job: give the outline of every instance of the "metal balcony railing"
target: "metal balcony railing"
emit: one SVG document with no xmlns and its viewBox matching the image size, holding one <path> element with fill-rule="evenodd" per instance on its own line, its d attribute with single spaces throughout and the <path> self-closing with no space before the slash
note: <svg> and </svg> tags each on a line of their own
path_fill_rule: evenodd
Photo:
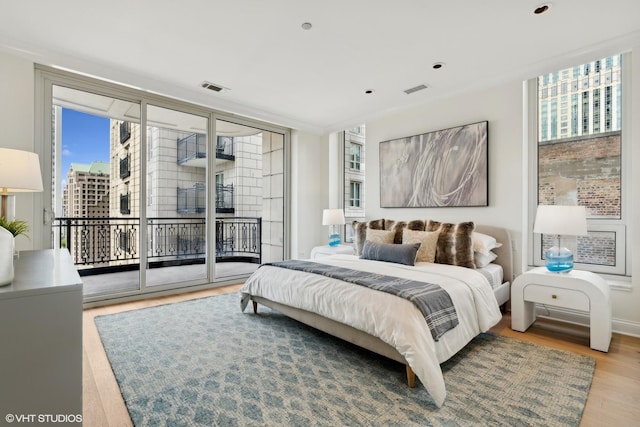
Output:
<svg viewBox="0 0 640 427">
<path fill-rule="evenodd" d="M 216 213 L 234 213 L 234 189 L 233 184 L 224 185 L 222 184 L 216 184 Z"/>
<path fill-rule="evenodd" d="M 219 158 L 233 160 L 234 158 L 234 138 L 230 136 L 217 136 L 216 141 L 216 157 Z"/>
<path fill-rule="evenodd" d="M 182 164 L 191 160 L 197 159 L 206 158 L 206 135 L 194 133 L 186 137 L 177 140 L 177 163 Z"/>
<path fill-rule="evenodd" d="M 206 212 L 206 186 L 202 183 L 196 183 L 190 188 L 177 188 L 177 204 L 176 211 L 183 214 L 190 213 L 202 213 Z M 216 184 L 215 200 L 217 213 L 234 213 L 234 193 L 233 184 L 226 185 Z"/>
<path fill-rule="evenodd" d="M 98 274 L 139 268 L 140 225 L 139 218 L 78 218 L 64 217 L 55 219 L 53 225 L 55 245 L 68 248 L 81 275 Z M 150 268 L 168 265 L 192 264 L 196 260 L 204 262 L 206 254 L 206 223 L 204 218 L 147 218 L 147 256 Z M 216 220 L 215 225 L 216 235 L 215 240 L 216 262 L 234 261 L 261 263 L 261 217 L 232 217 Z"/>
<path fill-rule="evenodd" d="M 182 164 L 195 159 L 202 159 L 206 158 L 207 146 L 206 135 L 194 133 L 183 138 L 177 140 L 177 163 Z M 227 136 L 218 136 L 216 139 L 216 158 L 231 160 L 235 160 L 234 151 L 234 138 Z"/>
<path fill-rule="evenodd" d="M 177 202 L 176 211 L 179 213 L 202 213 L 206 212 L 206 186 L 202 183 L 196 183 L 190 188 L 177 188 Z"/>
</svg>

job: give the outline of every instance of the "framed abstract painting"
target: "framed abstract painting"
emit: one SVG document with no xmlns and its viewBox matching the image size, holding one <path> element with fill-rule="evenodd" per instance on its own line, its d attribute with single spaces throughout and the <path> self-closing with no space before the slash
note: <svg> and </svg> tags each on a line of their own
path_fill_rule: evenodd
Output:
<svg viewBox="0 0 640 427">
<path fill-rule="evenodd" d="M 380 206 L 384 208 L 429 207 L 471 207 L 488 206 L 488 121 L 475 123 L 382 142 L 379 146 L 380 176 Z"/>
</svg>

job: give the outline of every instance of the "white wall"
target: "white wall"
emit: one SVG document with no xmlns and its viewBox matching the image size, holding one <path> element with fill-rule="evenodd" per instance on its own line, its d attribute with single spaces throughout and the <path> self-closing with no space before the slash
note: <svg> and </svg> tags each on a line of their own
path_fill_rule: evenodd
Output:
<svg viewBox="0 0 640 427">
<path fill-rule="evenodd" d="M 33 62 L 0 52 L 0 147 L 31 151 L 35 151 L 34 130 L 34 67 Z M 19 236 L 16 240 L 16 250 L 23 250 L 34 249 L 41 239 L 34 231 L 34 220 L 42 221 L 42 213 L 34 213 L 34 197 L 39 197 L 31 193 L 17 193 L 16 198 L 16 218 L 28 222 L 31 230 L 29 237 Z M 49 180 L 43 178 L 43 185 L 48 185 Z"/>
<path fill-rule="evenodd" d="M 522 157 L 521 142 L 522 102 L 520 94 L 522 86 L 521 82 L 514 82 L 494 88 L 442 101 L 433 106 L 418 108 L 383 119 L 365 123 L 367 127 L 366 148 L 366 188 L 365 193 L 368 219 L 385 218 L 406 220 L 415 219 L 430 219 L 455 222 L 472 220 L 481 224 L 502 226 L 509 229 L 516 243 L 514 247 L 519 248 L 521 240 L 522 204 L 520 199 L 523 176 L 521 169 Z M 379 142 L 482 121 L 489 121 L 489 144 L 488 148 L 489 160 L 489 206 L 473 208 L 380 208 Z M 520 274 L 521 266 L 515 265 L 516 273 Z"/>
<path fill-rule="evenodd" d="M 509 229 L 515 242 L 514 272 L 519 275 L 526 266 L 527 253 L 526 230 L 523 237 L 526 220 L 527 195 L 522 191 L 527 184 L 528 170 L 523 169 L 523 96 L 522 81 L 512 81 L 496 87 L 443 100 L 434 105 L 412 109 L 381 119 L 367 122 L 366 153 L 366 198 L 368 219 L 387 218 L 406 220 L 411 219 L 430 219 L 454 222 L 473 220 L 477 223 L 502 226 Z M 478 208 L 393 209 L 380 207 L 379 154 L 379 142 L 475 122 L 489 120 L 489 206 Z M 631 226 L 627 242 L 632 254 L 631 262 L 633 278 L 630 290 L 612 289 L 612 301 L 614 324 L 614 331 L 640 336 L 640 227 Z M 623 137 L 632 139 L 633 164 L 640 163 L 640 46 L 633 60 L 632 101 L 626 108 L 636 107 L 632 112 L 632 132 Z M 640 211 L 640 172 L 637 167 L 632 169 L 632 207 L 631 218 L 638 218 Z M 587 324 L 589 319 L 585 316 L 572 319 Z"/>
<path fill-rule="evenodd" d="M 291 232 L 290 236 L 291 248 L 290 256 L 294 259 L 301 259 L 308 258 L 313 247 L 326 244 L 328 230 L 322 226 L 322 210 L 328 207 L 329 201 L 329 165 L 329 137 L 298 131 L 292 131 L 291 168 Z"/>
</svg>

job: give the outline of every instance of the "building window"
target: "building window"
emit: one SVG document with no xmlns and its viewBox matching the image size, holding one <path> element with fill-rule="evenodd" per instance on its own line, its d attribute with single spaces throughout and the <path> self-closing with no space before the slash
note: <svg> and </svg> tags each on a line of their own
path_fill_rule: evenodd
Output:
<svg viewBox="0 0 640 427">
<path fill-rule="evenodd" d="M 121 159 L 120 160 L 120 178 L 123 179 L 127 178 L 131 175 L 130 162 L 130 154 L 128 154 L 125 158 Z"/>
<path fill-rule="evenodd" d="M 120 125 L 120 143 L 123 144 L 130 139 L 131 135 L 131 123 L 129 122 L 121 122 Z"/>
<path fill-rule="evenodd" d="M 356 207 L 356 208 L 361 206 L 361 182 L 352 181 L 350 182 L 349 199 L 349 206 L 352 207 Z"/>
<path fill-rule="evenodd" d="M 593 79 L 591 87 L 581 92 L 579 101 L 578 94 L 571 94 L 571 126 L 567 128 L 565 120 L 558 120 L 557 97 L 543 98 L 545 82 L 549 81 L 550 77 L 540 76 L 537 80 L 538 90 L 537 108 L 538 120 L 537 159 L 537 174 L 534 178 L 538 184 L 535 205 L 579 205 L 587 207 L 588 235 L 569 238 L 573 240 L 576 268 L 611 274 L 627 275 L 625 242 L 627 219 L 624 212 L 624 197 L 623 181 L 624 166 L 623 151 L 621 97 L 624 92 L 621 80 L 607 83 L 604 79 Z M 571 69 L 575 77 L 576 70 L 583 70 L 583 75 L 577 77 L 588 79 L 589 72 L 599 72 L 603 63 L 615 73 L 623 71 L 621 57 L 604 58 Z M 546 236 L 533 235 L 534 245 L 533 264 L 544 265 L 543 250 L 557 243 L 558 236 Z M 559 75 L 567 75 L 562 69 Z"/>
<path fill-rule="evenodd" d="M 350 169 L 357 170 L 361 170 L 361 159 L 362 145 L 358 144 L 351 143 L 349 148 L 350 152 L 349 157 L 350 155 Z"/>
<path fill-rule="evenodd" d="M 130 194 L 128 193 L 123 195 L 121 193 L 120 198 L 120 213 L 122 214 L 126 214 L 126 215 L 130 214 Z"/>
</svg>

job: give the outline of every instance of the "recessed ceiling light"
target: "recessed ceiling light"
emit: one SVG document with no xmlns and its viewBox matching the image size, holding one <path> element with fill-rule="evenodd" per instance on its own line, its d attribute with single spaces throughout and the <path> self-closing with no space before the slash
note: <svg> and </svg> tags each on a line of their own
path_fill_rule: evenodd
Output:
<svg viewBox="0 0 640 427">
<path fill-rule="evenodd" d="M 309 22 L 305 22 L 300 26 L 305 30 L 310 30 L 312 28 L 312 24 Z"/>
<path fill-rule="evenodd" d="M 442 62 L 437 62 L 432 65 L 433 70 L 434 69 L 438 69 L 442 68 L 445 64 Z"/>
<path fill-rule="evenodd" d="M 369 89 L 367 90 L 365 90 L 365 94 L 372 94 L 374 91 L 375 90 Z"/>
<path fill-rule="evenodd" d="M 550 9 L 551 5 L 551 3 L 547 3 L 539 6 L 534 9 L 534 14 L 538 14 L 536 15 L 542 14 L 546 12 Z"/>
</svg>

